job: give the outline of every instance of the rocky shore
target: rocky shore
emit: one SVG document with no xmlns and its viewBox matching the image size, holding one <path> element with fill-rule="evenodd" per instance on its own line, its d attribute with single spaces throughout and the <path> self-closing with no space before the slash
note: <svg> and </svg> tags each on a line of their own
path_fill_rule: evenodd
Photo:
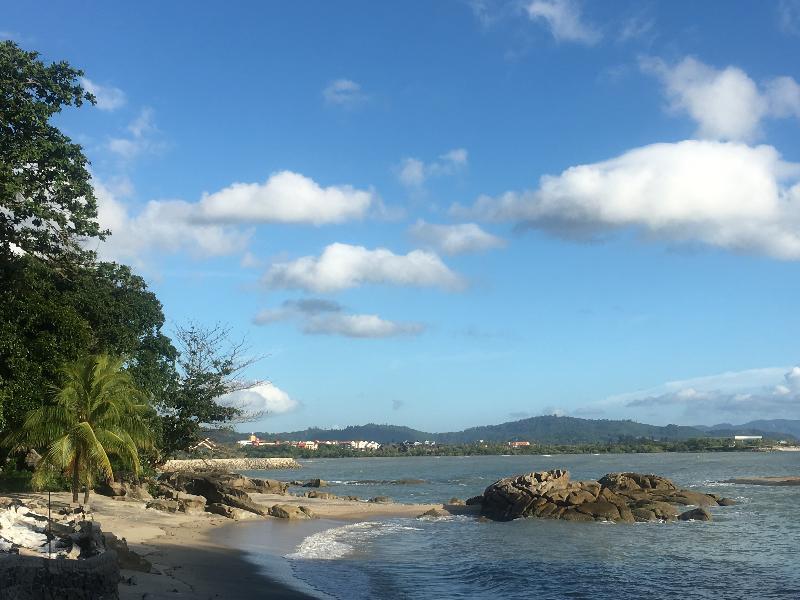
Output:
<svg viewBox="0 0 800 600">
<path fill-rule="evenodd" d="M 556 470 L 531 473 L 502 479 L 488 486 L 482 495 L 469 499 L 466 504 L 480 505 L 482 515 L 492 520 L 503 521 L 529 517 L 582 521 L 642 522 L 688 520 L 708 521 L 713 518 L 707 507 L 733 505 L 735 501 L 712 494 L 707 494 L 679 488 L 669 479 L 651 474 L 629 473 L 610 473 L 596 481 L 571 481 L 568 470 Z M 687 506 L 695 506 L 690 510 L 681 510 Z"/>
</svg>

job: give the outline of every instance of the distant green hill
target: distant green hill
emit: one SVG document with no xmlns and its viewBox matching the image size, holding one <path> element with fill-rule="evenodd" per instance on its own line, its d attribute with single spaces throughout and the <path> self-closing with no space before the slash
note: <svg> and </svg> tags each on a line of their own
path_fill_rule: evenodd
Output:
<svg viewBox="0 0 800 600">
<path fill-rule="evenodd" d="M 651 439 L 661 441 L 675 441 L 706 437 L 731 437 L 736 434 L 762 435 L 766 438 L 800 438 L 800 420 L 756 421 L 738 426 L 723 424 L 712 426 L 680 426 L 676 425 L 658 426 L 640 423 L 630 420 L 596 420 L 562 416 L 540 416 L 494 425 L 475 427 L 455 432 L 431 433 L 400 426 L 373 423 L 339 429 L 310 428 L 305 430 L 289 432 L 256 432 L 262 440 L 278 439 L 285 440 L 373 440 L 383 444 L 429 440 L 444 444 L 472 443 L 482 440 L 493 442 L 526 441 L 553 444 L 603 443 L 634 439 Z M 247 434 L 229 431 L 215 431 L 208 434 L 221 442 L 231 442 L 245 438 Z"/>
</svg>

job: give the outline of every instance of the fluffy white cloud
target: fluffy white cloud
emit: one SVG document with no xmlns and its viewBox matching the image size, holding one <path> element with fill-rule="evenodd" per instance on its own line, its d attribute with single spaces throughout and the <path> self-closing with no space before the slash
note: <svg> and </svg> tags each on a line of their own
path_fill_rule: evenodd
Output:
<svg viewBox="0 0 800 600">
<path fill-rule="evenodd" d="M 800 260 L 800 165 L 783 161 L 772 146 L 751 147 L 740 143 L 690 140 L 672 144 L 656 144 L 635 149 L 608 161 L 572 167 L 557 176 L 543 176 L 537 190 L 506 193 L 496 198 L 481 196 L 469 210 L 456 205 L 450 210 L 456 215 L 475 215 L 492 220 L 508 220 L 566 235 L 594 234 L 617 228 L 633 227 L 652 235 L 675 241 L 698 242 L 735 251 L 756 253 L 787 260 Z"/>
<path fill-rule="evenodd" d="M 326 103 L 343 107 L 352 108 L 361 104 L 368 99 L 367 95 L 362 91 L 361 85 L 354 81 L 349 79 L 337 79 L 328 84 L 324 89 L 322 93 Z"/>
<path fill-rule="evenodd" d="M 124 93 L 121 89 L 111 86 L 103 86 L 96 83 L 87 78 L 83 77 L 81 80 L 81 84 L 87 91 L 95 96 L 96 102 L 96 107 L 101 110 L 112 111 L 123 106 L 126 102 L 126 97 Z"/>
<path fill-rule="evenodd" d="M 248 389 L 234 391 L 218 398 L 217 402 L 221 405 L 239 408 L 246 414 L 281 414 L 293 411 L 299 406 L 298 402 L 290 397 L 287 393 L 271 383 L 264 383 Z"/>
<path fill-rule="evenodd" d="M 310 256 L 302 257 L 292 261 L 273 264 L 267 272 L 263 281 L 268 288 L 301 289 L 316 292 L 334 292 L 367 284 L 388 284 L 406 286 L 431 286 L 449 289 L 458 289 L 464 286 L 461 278 L 450 270 L 435 253 L 415 250 L 405 255 L 398 255 L 384 248 L 371 249 L 337 242 L 326 247 L 320 257 Z"/>
<path fill-rule="evenodd" d="M 142 264 L 147 255 L 185 251 L 196 256 L 220 256 L 242 251 L 252 233 L 221 225 L 195 222 L 193 205 L 182 201 L 150 201 L 136 215 L 131 215 L 127 207 L 117 196 L 111 188 L 95 179 L 93 185 L 98 202 L 98 220 L 102 228 L 111 230 L 112 234 L 106 241 L 94 246 L 102 258 L 109 260 L 130 261 L 138 265 Z"/>
<path fill-rule="evenodd" d="M 409 230 L 412 236 L 423 244 L 437 249 L 445 254 L 454 255 L 472 252 L 477 252 L 502 247 L 506 244 L 504 240 L 485 231 L 477 224 L 469 223 L 450 225 L 440 225 L 427 223 L 423 220 L 418 220 Z"/>
<path fill-rule="evenodd" d="M 536 21 L 543 21 L 548 27 L 554 38 L 558 41 L 574 42 L 592 45 L 600 41 L 602 37 L 601 32 L 583 20 L 581 9 L 578 3 L 574 0 L 534 0 L 527 5 L 527 12 L 530 19 Z"/>
<path fill-rule="evenodd" d="M 235 183 L 217 192 L 203 195 L 198 208 L 197 218 L 214 222 L 244 222 L 307 223 L 317 225 L 336 223 L 363 218 L 369 209 L 377 201 L 373 190 L 360 190 L 348 185 L 323 187 L 308 177 L 289 171 L 281 171 L 271 175 L 265 183 Z"/>
<path fill-rule="evenodd" d="M 419 188 L 431 177 L 453 175 L 467 167 L 468 159 L 468 151 L 463 148 L 456 148 L 441 155 L 434 162 L 426 163 L 417 158 L 411 157 L 404 158 L 396 169 L 397 176 L 400 183 L 408 187 Z"/>
<path fill-rule="evenodd" d="M 731 66 L 718 70 L 690 57 L 670 66 L 660 59 L 642 59 L 641 64 L 642 69 L 655 75 L 662 81 L 672 110 L 686 112 L 698 125 L 697 135 L 704 138 L 726 140 L 751 140 L 759 136 L 761 123 L 766 117 L 783 118 L 791 116 L 800 116 L 800 87 L 791 77 L 780 77 L 769 81 L 761 88 L 741 69 Z"/>
<path fill-rule="evenodd" d="M 301 330 L 306 334 L 329 335 L 337 335 L 356 338 L 382 338 L 403 335 L 417 335 L 425 329 L 421 324 L 395 322 L 383 319 L 376 315 L 364 314 L 346 314 L 343 307 L 337 302 L 323 299 L 311 298 L 307 299 L 285 301 L 280 307 L 262 310 L 254 317 L 253 322 L 258 325 L 265 325 L 276 322 L 294 320 L 299 322 Z"/>
</svg>

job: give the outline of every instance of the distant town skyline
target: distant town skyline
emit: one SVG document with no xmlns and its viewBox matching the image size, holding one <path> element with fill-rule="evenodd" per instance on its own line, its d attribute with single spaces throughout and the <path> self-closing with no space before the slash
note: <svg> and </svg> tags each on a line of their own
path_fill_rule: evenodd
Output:
<svg viewBox="0 0 800 600">
<path fill-rule="evenodd" d="M 395 423 L 434 433 L 546 414 L 684 424 L 742 423 L 757 418 L 800 418 L 800 276 L 800 12 L 800 2 L 623 2 L 454 0 L 434 3 L 251 3 L 231 7 L 205 1 L 184 5 L 147 1 L 128 6 L 15 3 L 0 18 L 0 37 L 85 70 L 84 86 L 97 97 L 97 106 L 65 111 L 55 121 L 91 158 L 101 224 L 114 234 L 96 248 L 102 258 L 131 264 L 163 301 L 169 328 L 188 322 L 227 323 L 261 359 L 246 376 L 271 381 L 227 399 L 268 414 L 240 431 L 285 431 L 368 423 Z"/>
</svg>

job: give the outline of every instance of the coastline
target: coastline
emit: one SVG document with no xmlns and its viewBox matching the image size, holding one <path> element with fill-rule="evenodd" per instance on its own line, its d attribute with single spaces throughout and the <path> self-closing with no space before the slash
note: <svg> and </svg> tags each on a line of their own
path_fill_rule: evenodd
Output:
<svg viewBox="0 0 800 600">
<path fill-rule="evenodd" d="M 145 508 L 144 502 L 115 500 L 94 493 L 89 502 L 93 518 L 104 531 L 126 539 L 129 548 L 152 564 L 151 573 L 122 568 L 119 589 L 119 600 L 148 600 L 192 598 L 209 599 L 250 600 L 256 592 L 260 597 L 284 600 L 319 600 L 327 597 L 295 577 L 284 556 L 294 551 L 305 538 L 315 533 L 346 524 L 393 517 L 415 517 L 433 508 L 442 508 L 443 504 L 413 504 L 357 502 L 338 499 L 323 499 L 267 494 L 251 494 L 256 502 L 267 506 L 277 503 L 309 506 L 318 518 L 298 521 L 254 516 L 237 521 L 205 512 L 191 513 L 169 513 Z M 68 502 L 71 498 L 67 491 L 52 494 L 53 502 Z M 17 494 L 21 498 L 47 499 L 47 494 Z"/>
</svg>

